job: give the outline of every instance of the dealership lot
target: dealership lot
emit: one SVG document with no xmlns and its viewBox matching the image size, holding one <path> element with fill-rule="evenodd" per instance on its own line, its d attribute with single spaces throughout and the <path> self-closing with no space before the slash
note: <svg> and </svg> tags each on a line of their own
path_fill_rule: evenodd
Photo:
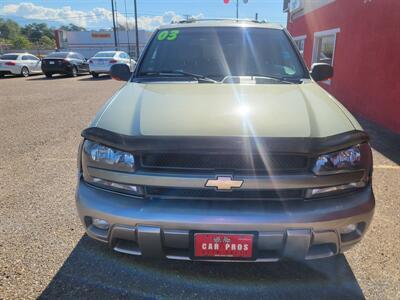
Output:
<svg viewBox="0 0 400 300">
<path fill-rule="evenodd" d="M 2 156 L 0 167 L 0 299 L 77 297 L 86 298 L 172 298 L 176 299 L 199 298 L 259 298 L 278 299 L 289 297 L 300 299 L 329 299 L 344 298 L 393 299 L 400 298 L 400 145 L 396 138 L 369 124 L 365 126 L 373 136 L 374 156 L 374 187 L 377 204 L 374 220 L 364 240 L 343 256 L 333 259 L 303 263 L 299 262 L 290 262 L 267 264 L 250 264 L 200 263 L 165 261 L 153 262 L 113 252 L 105 246 L 89 239 L 85 234 L 75 211 L 74 194 L 76 175 L 76 154 L 81 132 L 89 123 L 101 106 L 122 84 L 103 76 L 95 80 L 88 76 L 80 76 L 76 78 L 59 77 L 49 80 L 41 75 L 28 78 L 0 78 L 0 152 Z"/>
</svg>

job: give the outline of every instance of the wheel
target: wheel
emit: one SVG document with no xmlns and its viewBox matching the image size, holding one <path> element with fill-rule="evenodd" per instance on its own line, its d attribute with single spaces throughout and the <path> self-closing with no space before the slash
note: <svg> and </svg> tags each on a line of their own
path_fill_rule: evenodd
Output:
<svg viewBox="0 0 400 300">
<path fill-rule="evenodd" d="M 99 74 L 94 72 L 91 72 L 92 77 L 94 78 L 98 78 L 99 76 Z"/>
<path fill-rule="evenodd" d="M 78 71 L 76 67 L 74 66 L 71 71 L 71 76 L 73 77 L 77 77 L 78 73 Z"/>
<path fill-rule="evenodd" d="M 26 77 L 28 77 L 30 74 L 29 69 L 26 67 L 22 67 L 21 72 L 21 76 Z"/>
<path fill-rule="evenodd" d="M 46 78 L 52 78 L 52 74 L 50 73 L 45 73 Z"/>
<path fill-rule="evenodd" d="M 4 76 L 4 74 L 2 73 L 0 73 L 0 78 L 3 78 Z"/>
</svg>

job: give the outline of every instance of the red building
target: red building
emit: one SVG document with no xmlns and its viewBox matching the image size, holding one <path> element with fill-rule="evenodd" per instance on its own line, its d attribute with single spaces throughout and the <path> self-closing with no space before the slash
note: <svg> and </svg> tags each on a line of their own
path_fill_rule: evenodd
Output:
<svg viewBox="0 0 400 300">
<path fill-rule="evenodd" d="M 334 75 L 332 79 L 320 84 L 346 106 L 351 111 L 400 134 L 400 0 L 284 0 L 284 11 L 289 13 L 287 27 L 303 55 L 306 62 L 309 67 L 316 62 L 326 62 L 332 64 L 334 68 Z"/>
</svg>

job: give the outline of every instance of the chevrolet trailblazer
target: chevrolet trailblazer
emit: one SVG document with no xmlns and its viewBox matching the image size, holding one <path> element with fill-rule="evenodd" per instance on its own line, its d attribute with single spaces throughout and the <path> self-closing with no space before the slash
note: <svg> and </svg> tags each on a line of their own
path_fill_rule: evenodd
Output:
<svg viewBox="0 0 400 300">
<path fill-rule="evenodd" d="M 164 26 L 155 31 L 132 74 L 126 65 L 116 64 L 111 71 L 112 78 L 128 81 L 101 109 L 90 126 L 82 132 L 83 140 L 79 149 L 79 177 L 76 194 L 77 209 L 88 235 L 111 246 L 115 251 L 142 256 L 185 260 L 274 261 L 282 259 L 313 259 L 333 256 L 348 249 L 361 240 L 372 219 L 375 202 L 371 185 L 372 157 L 367 135 L 356 120 L 343 106 L 316 83 L 332 76 L 333 68 L 326 64 L 314 64 L 309 72 L 288 32 L 279 26 L 267 23 L 248 21 L 197 21 L 193 20 Z"/>
</svg>

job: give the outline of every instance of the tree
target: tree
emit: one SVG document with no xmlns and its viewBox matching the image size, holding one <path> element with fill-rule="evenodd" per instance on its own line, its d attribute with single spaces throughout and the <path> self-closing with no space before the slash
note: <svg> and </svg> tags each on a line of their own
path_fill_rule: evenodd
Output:
<svg viewBox="0 0 400 300">
<path fill-rule="evenodd" d="M 43 49 L 54 49 L 56 46 L 54 39 L 50 39 L 50 38 L 46 36 L 42 36 L 39 40 L 38 43 L 39 47 Z"/>
<path fill-rule="evenodd" d="M 0 18 L 0 33 L 1 47 L 11 45 L 12 48 L 17 49 L 29 49 L 33 47 L 37 48 L 38 47 L 50 49 L 55 49 L 55 41 L 53 29 L 48 27 L 48 25 L 44 23 L 36 23 L 28 24 L 22 28 L 15 22 L 11 20 L 7 20 Z"/>
<path fill-rule="evenodd" d="M 54 34 L 53 30 L 48 27 L 47 24 L 43 23 L 31 23 L 33 24 L 28 24 L 24 27 L 21 29 L 21 33 L 27 37 L 30 41 L 35 43 L 39 42 L 40 38 L 44 36 L 46 36 L 51 39 L 54 39 Z"/>
<path fill-rule="evenodd" d="M 86 31 L 86 28 L 70 23 L 69 25 L 64 25 L 60 27 L 60 30 L 71 31 Z"/>
<path fill-rule="evenodd" d="M 32 44 L 31 43 L 26 37 L 22 36 L 19 36 L 12 40 L 12 45 L 14 49 L 28 49 L 32 48 Z"/>
<path fill-rule="evenodd" d="M 10 40 L 17 38 L 20 34 L 20 29 L 19 25 L 15 22 L 11 20 L 5 20 L 1 18 L 0 19 L 0 37 L 5 39 Z"/>
</svg>

